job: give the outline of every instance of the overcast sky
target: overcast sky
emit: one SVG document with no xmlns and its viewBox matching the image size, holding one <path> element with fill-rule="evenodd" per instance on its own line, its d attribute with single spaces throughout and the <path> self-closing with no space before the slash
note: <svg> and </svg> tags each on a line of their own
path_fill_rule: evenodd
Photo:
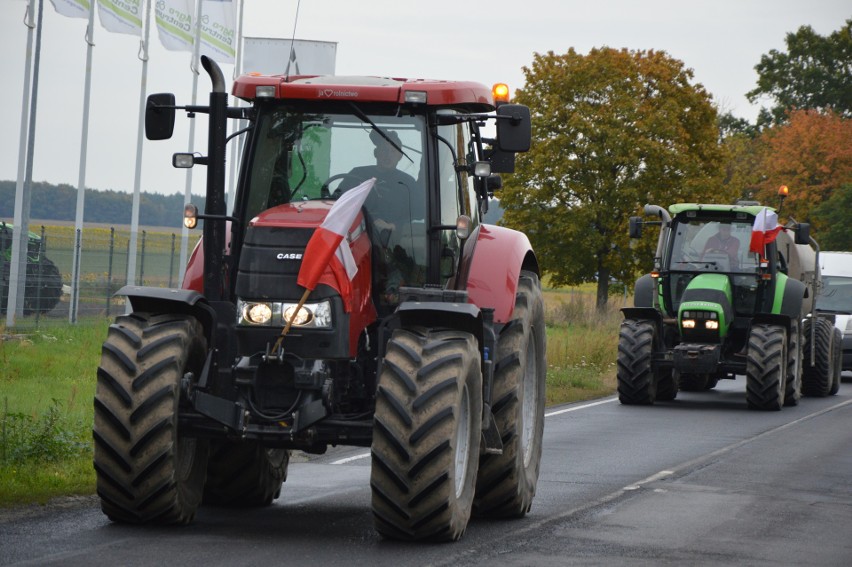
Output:
<svg viewBox="0 0 852 567">
<path fill-rule="evenodd" d="M 694 82 L 703 84 L 721 108 L 753 122 L 760 105 L 750 105 L 744 95 L 756 85 L 755 64 L 772 49 L 785 49 L 784 35 L 808 24 L 824 36 L 840 28 L 852 14 L 850 0 L 539 0 L 467 2 L 463 0 L 303 0 L 295 38 L 338 42 L 336 74 L 474 80 L 489 85 L 502 80 L 514 88 L 523 85 L 522 67 L 530 64 L 534 52 L 564 53 L 571 47 L 584 54 L 594 47 L 664 50 L 694 71 Z M 68 18 L 57 14 L 49 0 L 45 2 L 33 180 L 78 185 L 86 50 L 84 39 L 86 20 Z M 141 69 L 137 37 L 107 32 L 96 20 L 86 186 L 91 188 L 133 191 Z M 0 107 L 4 116 L 0 130 L 0 181 L 17 179 L 26 41 L 25 0 L 0 0 Z M 188 149 L 188 121 L 179 112 L 175 135 L 170 141 L 144 142 L 141 190 L 169 194 L 185 191 L 185 172 L 171 168 L 171 153 Z M 152 28 L 147 92 L 175 92 L 178 104 L 191 102 L 190 53 L 165 51 Z M 244 30 L 246 36 L 289 38 L 293 32 L 297 0 L 246 0 Z M 206 118 L 198 118 L 196 150 L 206 151 Z M 198 167 L 193 178 L 193 193 L 204 194 L 204 167 Z M 203 73 L 199 81 L 199 104 L 205 104 L 210 82 Z M 222 66 L 228 80 L 234 67 Z"/>
</svg>

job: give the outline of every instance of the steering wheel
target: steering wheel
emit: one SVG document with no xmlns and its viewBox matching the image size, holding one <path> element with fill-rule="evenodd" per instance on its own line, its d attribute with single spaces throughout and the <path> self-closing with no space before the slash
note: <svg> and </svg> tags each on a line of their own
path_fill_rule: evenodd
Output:
<svg viewBox="0 0 852 567">
<path fill-rule="evenodd" d="M 347 179 L 351 179 L 355 181 L 356 185 L 361 183 L 365 180 L 357 176 L 349 173 L 334 174 L 326 180 L 321 186 L 320 193 L 321 198 L 339 198 L 342 192 L 339 188 L 332 193 L 330 193 L 329 188 L 330 184 L 338 180 Z"/>
</svg>

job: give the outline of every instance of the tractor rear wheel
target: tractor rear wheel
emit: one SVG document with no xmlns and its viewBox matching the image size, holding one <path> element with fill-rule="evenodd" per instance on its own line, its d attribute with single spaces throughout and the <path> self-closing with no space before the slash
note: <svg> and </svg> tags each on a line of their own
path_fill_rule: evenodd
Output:
<svg viewBox="0 0 852 567">
<path fill-rule="evenodd" d="M 785 377 L 787 366 L 787 358 L 786 333 L 784 328 L 778 325 L 758 324 L 752 326 L 749 337 L 748 346 L 746 376 L 746 398 L 749 408 L 770 411 L 779 411 L 784 404 L 785 390 Z"/>
<path fill-rule="evenodd" d="M 485 454 L 480 457 L 474 511 L 479 516 L 522 518 L 530 509 L 536 490 L 541 456 L 544 419 L 546 368 L 545 345 L 546 340 L 542 294 L 538 276 L 531 272 L 522 272 L 516 296 L 512 319 L 501 331 L 497 341 L 492 394 L 492 412 L 502 438 L 503 454 Z"/>
<path fill-rule="evenodd" d="M 829 320 L 822 318 L 806 319 L 803 333 L 804 343 L 802 385 L 802 391 L 805 396 L 822 397 L 829 395 L 832 387 L 835 373 L 834 357 L 832 351 L 833 325 Z M 815 335 L 813 342 L 811 338 L 811 325 L 815 325 L 814 331 Z M 811 366 L 811 352 L 815 354 L 814 365 Z"/>
<path fill-rule="evenodd" d="M 784 406 L 797 406 L 802 394 L 802 359 L 803 355 L 802 340 L 799 321 L 796 320 L 792 322 L 788 339 L 788 347 L 786 384 L 786 388 Z"/>
<path fill-rule="evenodd" d="M 439 331 L 422 328 L 394 330 L 379 372 L 373 430 L 371 482 L 373 515 L 377 531 L 389 539 L 453 541 L 462 537 L 470 518 L 475 490 L 482 424 L 482 381 L 480 352 L 476 339 L 469 333 L 449 330 Z"/>
<path fill-rule="evenodd" d="M 267 506 L 279 497 L 282 485 L 286 478 L 289 461 L 289 451 L 285 449 L 267 448 L 254 441 L 212 441 L 203 498 L 203 503 L 217 506 L 250 507 Z"/>
<path fill-rule="evenodd" d="M 660 401 L 670 401 L 675 399 L 679 390 L 679 381 L 678 376 L 675 371 L 670 369 L 660 373 L 657 379 L 656 399 Z"/>
<path fill-rule="evenodd" d="M 118 317 L 110 327 L 97 374 L 94 427 L 94 465 L 102 510 L 113 521 L 130 523 L 185 524 L 192 522 L 201 499 L 207 465 L 207 441 L 182 436 L 178 429 L 178 409 L 180 401 L 180 381 L 189 374 L 200 372 L 204 364 L 207 346 L 202 327 L 194 317 L 180 314 L 135 313 Z"/>
<path fill-rule="evenodd" d="M 655 326 L 651 321 L 643 320 L 625 319 L 620 325 L 617 365 L 617 389 L 620 403 L 627 405 L 649 405 L 655 403 L 657 384 L 652 372 L 651 361 L 655 340 Z"/>
</svg>

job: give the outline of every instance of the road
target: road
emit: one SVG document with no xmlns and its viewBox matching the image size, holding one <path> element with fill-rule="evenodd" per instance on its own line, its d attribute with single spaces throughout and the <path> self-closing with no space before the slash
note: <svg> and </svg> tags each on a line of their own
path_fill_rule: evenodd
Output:
<svg viewBox="0 0 852 567">
<path fill-rule="evenodd" d="M 194 524 L 180 528 L 129 527 L 109 523 L 92 497 L 72 504 L 0 514 L 0 565 L 326 565 L 498 565 L 502 566 L 720 564 L 775 565 L 850 565 L 852 556 L 852 383 L 844 382 L 837 397 L 803 399 L 799 406 L 768 413 L 747 410 L 744 395 L 744 380 L 722 381 L 714 392 L 680 393 L 675 401 L 648 407 L 621 406 L 614 398 L 548 409 L 541 477 L 532 512 L 522 520 L 503 521 L 473 520 L 461 541 L 453 544 L 410 544 L 383 540 L 372 529 L 367 450 L 355 448 L 337 448 L 322 456 L 292 463 L 281 498 L 271 507 L 253 510 L 201 508 Z"/>
</svg>

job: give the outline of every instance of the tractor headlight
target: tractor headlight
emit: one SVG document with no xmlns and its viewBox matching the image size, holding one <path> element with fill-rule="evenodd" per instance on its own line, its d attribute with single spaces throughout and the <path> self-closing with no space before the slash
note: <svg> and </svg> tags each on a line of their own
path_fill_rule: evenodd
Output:
<svg viewBox="0 0 852 567">
<path fill-rule="evenodd" d="M 331 302 L 327 300 L 316 303 L 305 304 L 296 312 L 297 303 L 267 302 L 257 302 L 238 300 L 237 307 L 239 325 L 250 325 L 283 326 L 292 318 L 292 326 L 303 328 L 330 328 L 332 324 L 332 311 Z"/>
<path fill-rule="evenodd" d="M 718 320 L 706 320 L 705 323 L 705 328 L 709 330 L 718 330 L 719 326 L 719 324 Z"/>
<path fill-rule="evenodd" d="M 262 325 L 268 324 L 272 318 L 272 309 L 270 305 L 266 303 L 245 303 L 241 311 L 243 321 L 251 324 Z"/>
<path fill-rule="evenodd" d="M 696 325 L 696 321 L 693 319 L 684 319 L 683 318 L 682 323 L 683 328 L 688 329 L 694 329 Z"/>
</svg>

